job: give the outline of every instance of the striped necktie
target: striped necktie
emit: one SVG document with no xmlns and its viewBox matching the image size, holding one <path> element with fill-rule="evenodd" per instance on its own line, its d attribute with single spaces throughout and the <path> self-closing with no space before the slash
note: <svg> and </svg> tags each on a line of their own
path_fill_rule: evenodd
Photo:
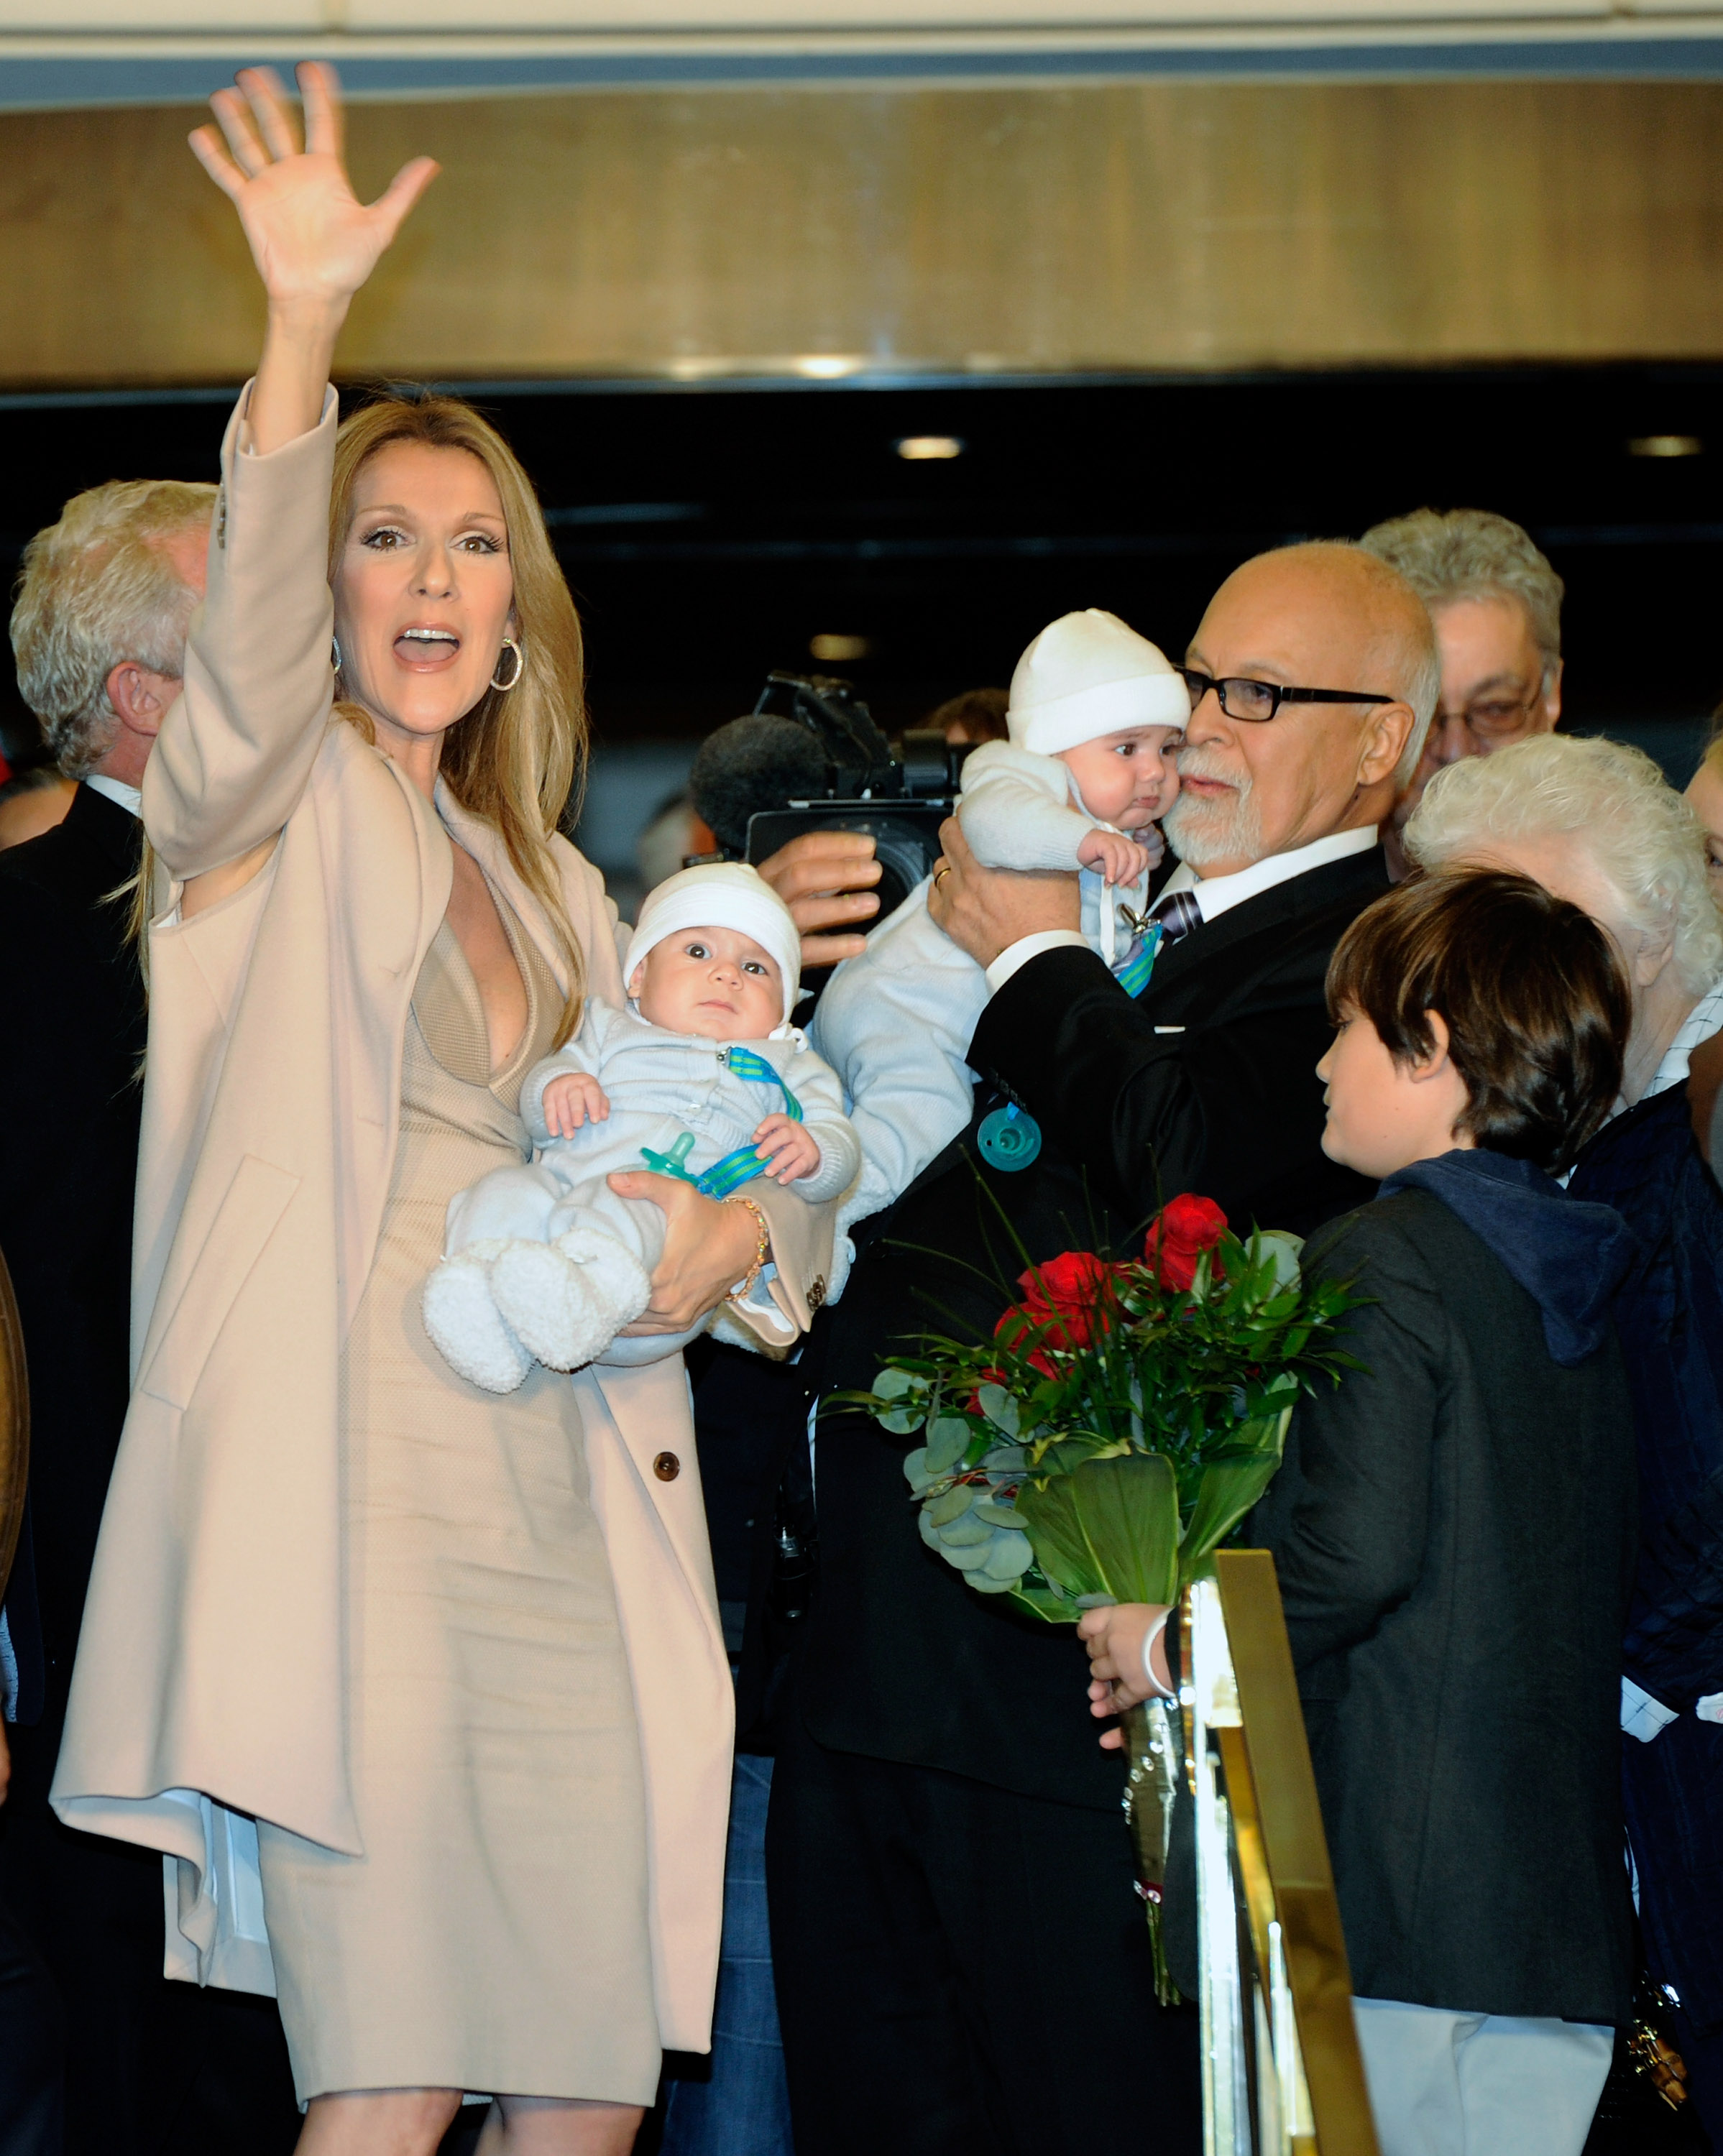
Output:
<svg viewBox="0 0 1723 2156">
<path fill-rule="evenodd" d="M 1161 925 L 1165 945 L 1170 946 L 1202 922 L 1203 918 L 1196 893 L 1191 890 L 1164 894 L 1151 911 L 1151 918 Z"/>
</svg>

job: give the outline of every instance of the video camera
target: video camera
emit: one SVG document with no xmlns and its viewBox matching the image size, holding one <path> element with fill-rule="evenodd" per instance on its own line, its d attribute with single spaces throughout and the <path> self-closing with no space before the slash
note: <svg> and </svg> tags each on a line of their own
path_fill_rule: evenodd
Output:
<svg viewBox="0 0 1723 2156">
<path fill-rule="evenodd" d="M 719 728 L 702 744 L 691 771 L 690 788 L 695 809 L 717 839 L 725 855 L 757 865 L 805 831 L 849 830 L 873 836 L 882 872 L 877 923 L 892 913 L 930 870 L 939 853 L 939 827 L 953 810 L 970 743 L 950 744 L 938 730 L 909 730 L 896 753 L 851 684 L 839 678 L 773 672 L 751 714 Z"/>
</svg>

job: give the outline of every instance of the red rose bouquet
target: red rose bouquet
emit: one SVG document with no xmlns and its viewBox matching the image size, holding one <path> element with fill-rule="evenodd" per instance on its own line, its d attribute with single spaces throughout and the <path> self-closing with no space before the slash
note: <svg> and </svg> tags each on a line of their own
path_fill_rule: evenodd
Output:
<svg viewBox="0 0 1723 2156">
<path fill-rule="evenodd" d="M 1278 1466 L 1291 1410 L 1300 1394 L 1358 1365 L 1338 1344 L 1337 1325 L 1355 1297 L 1344 1283 L 1303 1283 L 1296 1237 L 1258 1230 L 1242 1242 L 1211 1200 L 1185 1194 L 1162 1207 L 1150 1226 L 1143 1256 L 1121 1263 L 1071 1251 L 1026 1271 L 990 1341 L 973 1345 L 935 1337 L 916 1356 L 892 1357 L 870 1393 L 841 1396 L 843 1405 L 864 1407 L 890 1432 L 923 1436 L 903 1462 L 924 1543 L 976 1589 L 1046 1621 L 1074 1623 L 1085 1609 L 1112 1603 L 1173 1604 L 1259 1498 Z M 1130 1730 L 1134 1816 L 1144 1896 L 1158 1902 L 1172 1788 L 1173 1732 L 1165 1717 L 1137 1712 Z"/>
</svg>

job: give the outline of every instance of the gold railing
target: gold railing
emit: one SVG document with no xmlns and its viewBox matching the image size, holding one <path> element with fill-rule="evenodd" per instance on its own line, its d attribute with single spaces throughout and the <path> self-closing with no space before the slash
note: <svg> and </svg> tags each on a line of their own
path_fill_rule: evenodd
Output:
<svg viewBox="0 0 1723 2156">
<path fill-rule="evenodd" d="M 1273 1563 L 1267 1551 L 1217 1553 L 1215 1578 L 1191 1587 L 1184 1603 L 1184 1670 L 1180 1697 L 1186 1774 L 1195 1805 L 1206 2156 L 1378 2156 L 1355 2026 L 1346 1951 Z"/>
</svg>

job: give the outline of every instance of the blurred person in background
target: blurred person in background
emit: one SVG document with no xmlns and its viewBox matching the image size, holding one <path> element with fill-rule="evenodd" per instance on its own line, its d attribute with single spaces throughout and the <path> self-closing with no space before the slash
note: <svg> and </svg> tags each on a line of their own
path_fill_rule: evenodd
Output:
<svg viewBox="0 0 1723 2156">
<path fill-rule="evenodd" d="M 7 850 L 54 828 L 66 815 L 76 789 L 75 783 L 66 779 L 51 762 L 36 762 L 16 769 L 0 788 L 0 851 Z"/>
<path fill-rule="evenodd" d="M 1409 871 L 1400 835 L 1432 776 L 1448 765 L 1555 729 L 1561 714 L 1562 581 L 1524 529 L 1507 518 L 1483 510 L 1420 510 L 1373 526 L 1358 543 L 1400 571 L 1426 602 L 1435 625 L 1443 665 L 1442 700 L 1412 782 L 1401 793 L 1384 833 L 1391 871 L 1397 880 Z"/>
<path fill-rule="evenodd" d="M 7 979 L 7 1023 L 0 1029 L 0 1239 L 14 1276 L 32 1390 L 33 1442 L 27 1515 L 4 1609 L 15 1674 L 5 1701 L 15 1754 L 13 1795 L 0 1819 L 0 1897 L 49 1966 L 66 2021 L 66 2148 L 72 2156 L 130 2156 L 161 2148 L 291 2148 L 298 2123 L 274 2002 L 166 1982 L 162 1964 L 162 1882 L 158 1856 L 59 1825 L 48 1804 L 95 1541 L 128 1397 L 131 1235 L 145 1029 L 145 993 L 130 930 L 131 891 L 141 854 L 138 792 L 162 718 L 179 693 L 188 625 L 203 593 L 214 486 L 135 480 L 80 493 L 27 547 L 10 630 L 22 696 L 39 721 L 68 805 L 54 827 L 0 855 L 0 953 Z"/>
<path fill-rule="evenodd" d="M 1404 834 L 1409 855 L 1424 869 L 1477 865 L 1518 870 L 1591 913 L 1609 932 L 1628 964 L 1633 1017 L 1618 1111 L 1577 1157 L 1569 1194 L 1615 1208 L 1634 1235 L 1635 1255 L 1612 1304 L 1635 1413 L 1641 1544 L 1623 1664 L 1623 1789 L 1647 1966 L 1671 2006 L 1694 2105 L 1715 2145 L 1723 2146 L 1723 1195 L 1697 1144 L 1688 1086 L 1723 1039 L 1723 926 L 1705 880 L 1699 819 L 1644 753 L 1609 741 L 1537 738 L 1443 773 L 1430 787 Z"/>
<path fill-rule="evenodd" d="M 1007 738 L 1006 715 L 1010 699 L 1007 689 L 980 688 L 959 692 L 935 708 L 921 723 L 923 730 L 941 732 L 949 745 L 975 744 Z"/>
<path fill-rule="evenodd" d="M 1723 906 L 1723 712 L 1714 716 L 1714 732 L 1684 795 L 1703 826 L 1707 875 L 1714 898 Z"/>
</svg>

